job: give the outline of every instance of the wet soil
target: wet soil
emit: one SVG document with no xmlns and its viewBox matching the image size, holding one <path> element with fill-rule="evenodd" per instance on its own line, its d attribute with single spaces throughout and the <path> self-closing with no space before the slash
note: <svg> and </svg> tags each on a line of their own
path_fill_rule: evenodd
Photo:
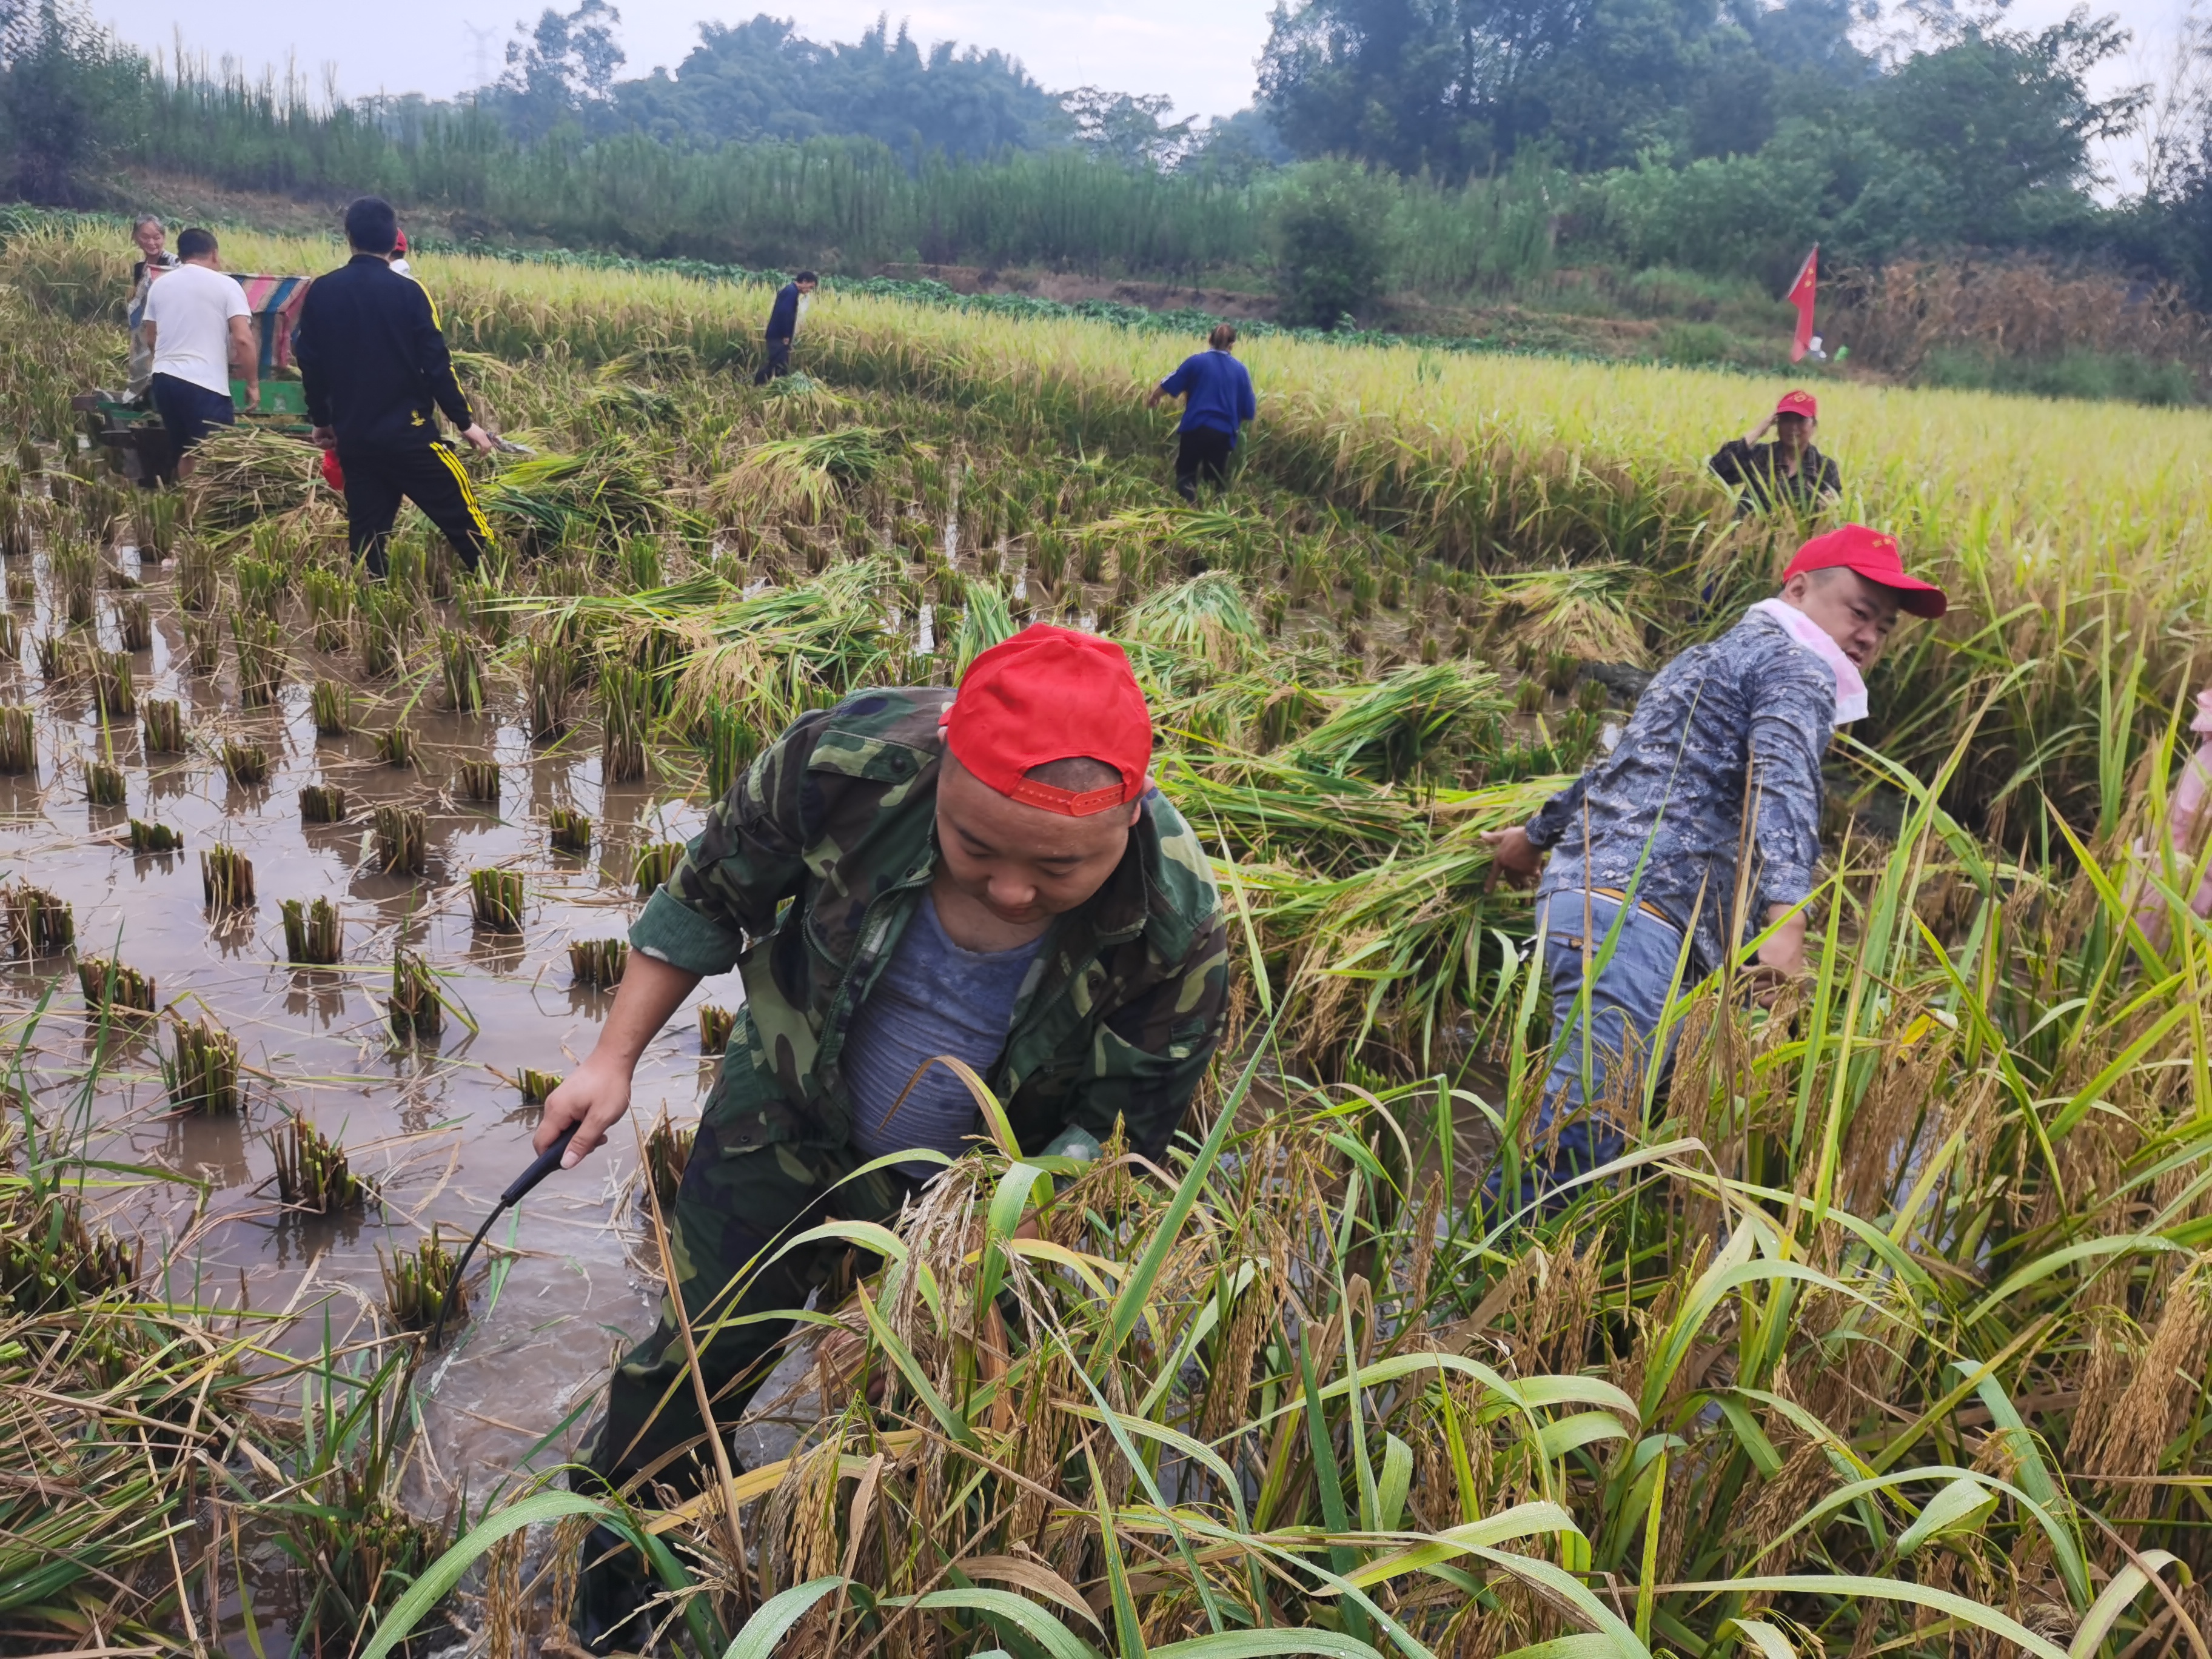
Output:
<svg viewBox="0 0 2212 1659">
<path fill-rule="evenodd" d="M 27 879 L 73 905 L 79 954 L 111 956 L 155 978 L 159 1002 L 188 1020 L 205 1014 L 238 1039 L 246 1075 L 238 1116 L 172 1114 L 160 1067 L 171 1046 L 165 1019 L 118 1018 L 101 1041 L 66 957 L 0 969 L 0 1018 L 27 1043 L 24 1076 L 42 1120 L 88 1133 L 90 1157 L 173 1176 L 96 1172 L 88 1206 L 117 1231 L 142 1237 L 149 1289 L 213 1307 L 300 1312 L 281 1345 L 295 1352 L 366 1337 L 382 1321 L 380 1255 L 411 1249 L 434 1223 L 457 1248 L 529 1159 L 535 1118 L 512 1079 L 521 1067 L 562 1073 L 589 1052 L 611 994 L 570 986 L 569 940 L 621 936 L 641 905 L 629 874 L 638 847 L 690 836 L 701 819 L 684 779 L 605 787 L 595 736 L 531 743 L 510 688 L 482 715 L 435 713 L 440 690 L 428 652 L 397 680 L 360 686 L 354 735 L 318 739 L 307 708 L 313 678 L 360 679 L 357 663 L 314 652 L 298 612 L 289 611 L 295 659 L 276 708 L 240 709 L 231 673 L 190 674 L 168 577 L 123 548 L 118 563 L 144 578 L 156 624 L 153 647 L 133 659 L 138 693 L 183 702 L 191 754 L 146 756 L 136 723 L 102 731 L 87 690 L 42 684 L 27 636 L 53 629 L 42 569 L 38 605 L 13 606 L 27 635 L 22 662 L 0 665 L 0 699 L 38 708 L 38 774 L 0 780 L 0 879 Z M 649 1281 L 630 1264 L 642 1243 L 635 1196 L 637 1140 L 619 1128 L 608 1148 L 574 1171 L 556 1174 L 495 1229 L 470 1273 L 477 1318 L 429 1368 L 423 1475 L 433 1509 L 453 1486 L 480 1493 L 590 1395 L 613 1352 L 650 1327 Z M 276 1192 L 267 1133 L 296 1110 L 339 1141 L 380 1196 L 354 1213 L 326 1218 L 286 1212 Z M 664 1108 L 679 1121 L 696 1116 L 715 1063 L 700 1055 L 694 1004 L 739 999 L 736 980 L 709 981 L 650 1048 L 638 1072 L 632 1119 L 641 1133 Z M 428 960 L 453 1009 L 439 1039 L 395 1043 L 383 1007 L 395 948 L 404 944 Z M 343 965 L 307 970 L 287 965 L 279 902 L 321 896 L 343 916 Z M 372 848 L 368 819 L 380 803 L 420 805 L 428 812 L 428 874 L 417 879 L 383 873 Z M 465 875 L 488 866 L 521 871 L 530 896 L 520 934 L 488 933 L 471 924 Z M 258 905 L 240 915 L 212 918 L 203 906 L 200 853 L 226 842 L 252 860 Z M 224 737 L 261 742 L 272 760 L 266 787 L 228 783 L 216 756 Z M 556 805 L 581 809 L 596 823 L 589 858 L 551 852 L 544 817 Z M 388 726 L 411 698 L 419 750 L 411 768 L 378 763 L 369 732 Z M 126 808 L 88 806 L 82 768 L 105 749 L 129 780 Z M 296 792 L 313 781 L 343 784 L 350 811 L 343 824 L 303 825 Z M 456 801 L 452 781 L 461 760 L 484 758 L 501 768 L 498 806 Z M 181 830 L 181 854 L 134 857 L 125 832 L 131 816 Z M 581 1413 L 532 1462 L 557 1462 L 583 1427 Z M 509 1262 L 492 1305 L 488 1270 L 504 1254 Z M 100 643 L 120 644 L 103 594 Z"/>
</svg>

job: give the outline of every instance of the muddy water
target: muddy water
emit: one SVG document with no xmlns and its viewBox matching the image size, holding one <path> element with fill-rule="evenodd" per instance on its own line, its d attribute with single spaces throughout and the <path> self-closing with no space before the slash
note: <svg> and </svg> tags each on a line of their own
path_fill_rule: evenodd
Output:
<svg viewBox="0 0 2212 1659">
<path fill-rule="evenodd" d="M 155 979 L 159 1000 L 190 1018 L 205 1013 L 237 1037 L 247 1077 L 237 1118 L 171 1115 L 159 1067 L 169 1040 L 157 1022 L 114 1028 L 100 1050 L 68 961 L 10 964 L 0 976 L 0 1011 L 15 1036 L 30 1023 L 40 1115 L 93 1124 L 94 1157 L 170 1171 L 182 1182 L 118 1177 L 92 1193 L 94 1208 L 144 1239 L 147 1268 L 179 1300 L 305 1312 L 283 1342 L 295 1352 L 370 1335 L 381 1316 L 379 1253 L 412 1248 L 433 1223 L 465 1238 L 528 1161 L 534 1119 L 511 1079 L 520 1067 L 562 1072 L 588 1053 L 611 997 L 570 987 L 568 941 L 621 935 L 641 905 L 629 875 L 637 847 L 693 834 L 701 811 L 681 799 L 684 781 L 603 787 L 594 736 L 532 744 L 510 690 L 481 716 L 434 713 L 441 692 L 428 651 L 398 683 L 358 687 L 354 736 L 318 739 L 307 709 L 313 678 L 359 678 L 356 661 L 317 653 L 297 612 L 289 615 L 295 659 L 276 708 L 241 709 L 228 653 L 220 675 L 190 674 L 168 577 L 124 549 L 119 564 L 144 576 L 157 638 L 133 659 L 138 692 L 184 703 L 190 756 L 145 756 L 136 724 L 106 737 L 130 784 L 127 808 L 88 806 L 82 767 L 104 742 L 88 692 L 43 685 L 28 636 L 53 628 L 42 570 L 38 605 L 14 606 L 27 635 L 22 662 L 0 670 L 0 694 L 39 708 L 38 776 L 0 780 L 0 877 L 26 877 L 73 904 L 79 952 L 112 956 Z M 626 1127 L 583 1167 L 552 1176 L 523 1205 L 503 1284 L 488 1314 L 487 1261 L 511 1236 L 502 1218 L 471 1271 L 475 1322 L 434 1365 L 417 1496 L 434 1500 L 460 1482 L 479 1495 L 596 1387 L 611 1352 L 651 1324 L 635 1195 L 637 1146 Z M 277 1200 L 265 1133 L 296 1109 L 343 1142 L 381 1200 L 336 1220 L 287 1214 Z M 735 978 L 708 981 L 652 1047 L 638 1072 L 632 1121 L 695 1117 L 712 1072 L 698 1052 L 696 1003 L 738 1000 Z M 441 1037 L 404 1048 L 392 1042 L 383 1006 L 394 949 L 404 942 L 431 963 L 453 1007 Z M 306 971 L 286 965 L 279 901 L 325 897 L 343 916 L 343 966 Z M 372 857 L 367 819 L 380 802 L 427 809 L 429 874 L 415 879 L 383 874 Z M 467 871 L 495 865 L 524 872 L 531 898 L 520 936 L 477 931 L 469 915 Z M 199 852 L 227 841 L 253 862 L 258 908 L 233 920 L 211 920 L 203 906 Z M 409 720 L 421 737 L 412 768 L 379 764 L 368 733 L 389 724 L 428 674 Z M 224 737 L 261 742 L 272 759 L 266 787 L 233 787 L 216 758 Z M 590 813 L 597 836 L 589 858 L 552 854 L 544 820 L 556 805 Z M 344 785 L 349 823 L 303 826 L 296 792 L 313 781 Z M 500 764 L 497 809 L 452 798 L 458 763 L 488 757 Z M 132 815 L 182 830 L 181 854 L 133 857 L 125 836 Z M 575 1441 L 581 1418 L 533 1462 L 541 1468 Z M 109 596 L 102 595 L 101 644 L 118 645 Z"/>
</svg>

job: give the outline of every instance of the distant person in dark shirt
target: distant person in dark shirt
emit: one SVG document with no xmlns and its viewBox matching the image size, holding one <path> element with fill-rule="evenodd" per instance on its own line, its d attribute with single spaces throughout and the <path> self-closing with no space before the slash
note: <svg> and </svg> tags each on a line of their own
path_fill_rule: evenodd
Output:
<svg viewBox="0 0 2212 1659">
<path fill-rule="evenodd" d="M 816 272 L 804 270 L 777 292 L 765 331 L 766 359 L 754 378 L 754 385 L 763 385 L 772 379 L 789 372 L 792 347 L 800 321 L 817 283 Z"/>
<path fill-rule="evenodd" d="M 478 422 L 456 379 L 434 305 L 419 281 L 391 269 L 398 228 L 392 208 L 380 198 L 362 198 L 348 205 L 343 220 L 352 256 L 347 264 L 314 280 L 303 303 L 293 343 L 316 443 L 337 454 L 347 505 L 349 546 L 371 578 L 381 581 L 387 574 L 386 546 L 403 497 L 412 501 L 443 532 L 471 574 L 492 546 L 492 533 L 459 458 L 440 434 L 441 411 L 475 450 L 489 454 L 495 443 Z"/>
<path fill-rule="evenodd" d="M 1164 398 L 1183 397 L 1185 404 L 1179 427 L 1179 444 L 1176 466 L 1177 491 L 1186 501 L 1195 501 L 1200 479 L 1218 485 L 1226 483 L 1228 462 L 1238 441 L 1240 426 L 1256 418 L 1256 400 L 1249 372 L 1230 352 L 1237 335 L 1230 323 L 1217 324 L 1209 336 L 1209 349 L 1188 357 L 1173 374 L 1150 392 L 1146 406 L 1155 408 Z"/>
<path fill-rule="evenodd" d="M 1711 469 L 1723 482 L 1741 490 L 1739 513 L 1771 510 L 1778 500 L 1802 512 L 1813 511 L 1832 501 L 1840 493 L 1840 475 L 1833 460 L 1823 455 L 1813 442 L 1818 426 L 1817 401 L 1808 391 L 1792 390 L 1782 398 L 1772 412 L 1742 438 L 1728 441 L 1711 459 Z M 1771 429 L 1775 434 L 1771 443 L 1760 441 Z"/>
</svg>

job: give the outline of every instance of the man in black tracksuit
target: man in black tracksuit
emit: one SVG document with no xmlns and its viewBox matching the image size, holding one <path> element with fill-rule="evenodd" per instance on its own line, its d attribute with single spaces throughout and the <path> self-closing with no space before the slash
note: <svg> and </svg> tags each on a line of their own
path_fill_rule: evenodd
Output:
<svg viewBox="0 0 2212 1659">
<path fill-rule="evenodd" d="M 815 271 L 801 270 L 793 280 L 778 289 L 765 331 L 766 357 L 753 382 L 760 386 L 789 371 L 792 346 L 799 320 L 803 300 L 814 294 L 817 281 Z"/>
<path fill-rule="evenodd" d="M 345 266 L 315 279 L 302 305 L 294 343 L 317 441 L 335 449 L 344 478 L 350 547 L 374 579 L 386 575 L 385 547 L 403 497 L 411 499 L 447 538 L 471 573 L 491 544 L 491 532 L 456 454 L 441 437 L 435 413 L 441 409 L 465 441 L 484 453 L 494 447 L 458 384 L 434 307 L 421 283 L 389 266 L 398 229 L 393 209 L 380 198 L 364 198 L 349 205 L 344 222 L 354 256 Z"/>
</svg>

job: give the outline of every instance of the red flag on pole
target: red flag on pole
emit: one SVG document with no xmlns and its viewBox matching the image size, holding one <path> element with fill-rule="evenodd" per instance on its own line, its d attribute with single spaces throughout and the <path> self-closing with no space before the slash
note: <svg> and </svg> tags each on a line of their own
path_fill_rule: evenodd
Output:
<svg viewBox="0 0 2212 1659">
<path fill-rule="evenodd" d="M 1808 255 L 1786 298 L 1796 308 L 1798 315 L 1790 360 L 1794 363 L 1802 359 L 1810 349 L 1814 329 L 1814 319 L 1817 287 L 1817 266 L 1818 247 L 1816 243 Z"/>
</svg>

